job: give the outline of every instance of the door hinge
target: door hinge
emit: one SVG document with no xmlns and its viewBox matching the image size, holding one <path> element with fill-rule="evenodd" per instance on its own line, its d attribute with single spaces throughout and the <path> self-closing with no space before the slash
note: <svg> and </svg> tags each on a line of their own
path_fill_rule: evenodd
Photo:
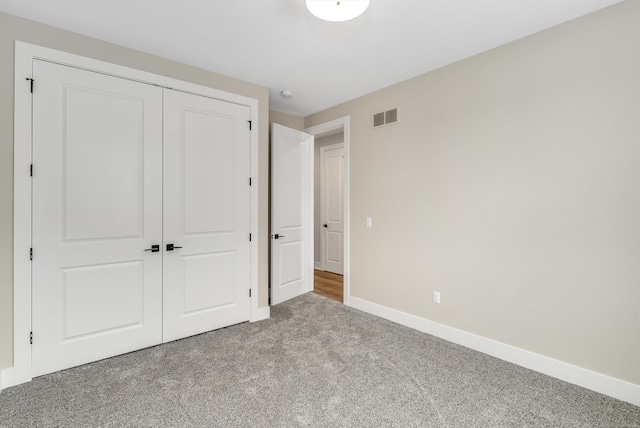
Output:
<svg viewBox="0 0 640 428">
<path fill-rule="evenodd" d="M 249 181 L 249 186 L 252 186 L 252 179 L 250 176 Z"/>
<path fill-rule="evenodd" d="M 32 178 L 33 174 L 33 164 L 30 164 L 30 175 Z"/>
<path fill-rule="evenodd" d="M 33 248 L 30 248 L 30 260 L 33 260 Z"/>
<path fill-rule="evenodd" d="M 30 344 L 33 344 L 33 332 L 30 332 Z"/>
<path fill-rule="evenodd" d="M 33 93 L 34 79 L 32 78 L 26 78 L 26 80 L 30 81 L 30 92 Z"/>
<path fill-rule="evenodd" d="M 249 297 L 252 297 L 252 293 L 250 288 L 249 293 Z"/>
<path fill-rule="evenodd" d="M 248 120 L 249 125 L 249 129 L 251 132 L 252 128 L 252 121 L 250 120 Z"/>
<path fill-rule="evenodd" d="M 251 243 L 252 239 L 252 235 L 250 232 L 249 236 L 249 240 Z"/>
</svg>

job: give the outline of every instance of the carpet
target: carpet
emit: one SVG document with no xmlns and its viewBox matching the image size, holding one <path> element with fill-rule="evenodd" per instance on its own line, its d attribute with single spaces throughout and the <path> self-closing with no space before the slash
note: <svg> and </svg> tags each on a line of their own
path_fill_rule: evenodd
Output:
<svg viewBox="0 0 640 428">
<path fill-rule="evenodd" d="M 272 319 L 253 323 L 245 323 L 36 378 L 31 382 L 4 390 L 0 395 L 0 427 L 378 427 L 640 427 L 640 408 L 344 306 L 327 298 L 310 293 L 271 308 Z"/>
</svg>

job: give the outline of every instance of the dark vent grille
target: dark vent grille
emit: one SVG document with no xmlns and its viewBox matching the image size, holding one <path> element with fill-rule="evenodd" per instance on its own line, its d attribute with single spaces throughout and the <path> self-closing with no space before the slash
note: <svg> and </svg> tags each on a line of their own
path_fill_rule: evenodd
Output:
<svg viewBox="0 0 640 428">
<path fill-rule="evenodd" d="M 373 127 L 376 127 L 381 126 L 385 124 L 385 115 L 383 111 L 382 113 L 378 113 L 373 115 Z"/>
<path fill-rule="evenodd" d="M 373 126 L 374 128 L 395 123 L 397 123 L 398 119 L 398 113 L 397 108 L 383 112 L 373 114 Z"/>
<path fill-rule="evenodd" d="M 386 111 L 385 114 L 385 124 L 389 124 L 397 122 L 397 109 L 391 109 L 393 110 Z"/>
</svg>

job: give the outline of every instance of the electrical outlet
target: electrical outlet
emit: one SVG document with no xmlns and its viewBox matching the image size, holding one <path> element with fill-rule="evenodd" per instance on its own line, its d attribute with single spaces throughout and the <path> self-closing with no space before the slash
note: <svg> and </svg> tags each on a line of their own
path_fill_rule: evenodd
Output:
<svg viewBox="0 0 640 428">
<path fill-rule="evenodd" d="M 436 291 L 433 291 L 433 302 L 437 304 L 440 304 L 441 300 L 441 297 L 440 292 Z"/>
</svg>

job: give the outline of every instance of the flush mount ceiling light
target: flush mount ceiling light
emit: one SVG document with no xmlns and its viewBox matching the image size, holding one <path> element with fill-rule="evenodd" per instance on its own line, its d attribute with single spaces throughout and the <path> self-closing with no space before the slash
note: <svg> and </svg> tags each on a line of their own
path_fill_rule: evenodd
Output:
<svg viewBox="0 0 640 428">
<path fill-rule="evenodd" d="M 334 22 L 341 22 L 353 19 L 365 12 L 369 5 L 370 0 L 306 0 L 306 5 L 309 11 L 315 16 L 323 20 Z"/>
</svg>

